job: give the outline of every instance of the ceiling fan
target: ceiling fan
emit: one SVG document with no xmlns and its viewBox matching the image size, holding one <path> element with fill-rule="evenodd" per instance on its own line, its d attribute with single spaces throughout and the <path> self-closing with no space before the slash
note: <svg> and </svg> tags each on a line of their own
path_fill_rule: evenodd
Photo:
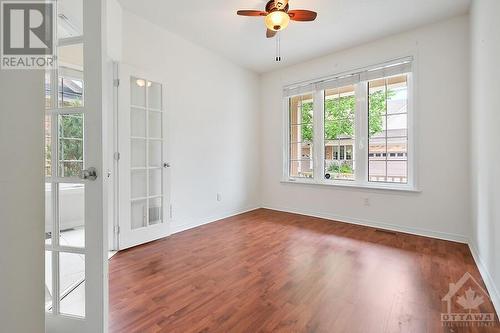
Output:
<svg viewBox="0 0 500 333">
<path fill-rule="evenodd" d="M 265 17 L 265 23 L 267 28 L 266 37 L 271 38 L 275 36 L 280 31 L 286 28 L 291 20 L 296 21 L 313 21 L 317 18 L 317 13 L 313 11 L 297 9 L 298 10 L 289 10 L 288 0 L 271 0 L 266 4 L 265 11 L 253 10 L 238 10 L 236 14 L 243 16 L 260 16 Z"/>
</svg>

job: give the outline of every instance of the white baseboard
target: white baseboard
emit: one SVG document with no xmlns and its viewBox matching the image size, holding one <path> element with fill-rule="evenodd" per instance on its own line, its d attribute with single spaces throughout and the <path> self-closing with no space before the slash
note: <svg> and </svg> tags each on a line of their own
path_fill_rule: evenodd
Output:
<svg viewBox="0 0 500 333">
<path fill-rule="evenodd" d="M 260 208 L 260 206 L 252 206 L 244 208 L 230 211 L 216 216 L 213 216 L 206 218 L 195 224 L 185 224 L 177 226 L 174 226 L 172 230 L 171 229 L 171 234 L 179 233 L 180 232 L 194 228 L 220 220 L 251 211 L 255 210 Z"/>
<path fill-rule="evenodd" d="M 282 207 L 264 205 L 263 208 L 292 213 L 327 219 L 347 223 L 394 231 L 399 232 L 428 237 L 468 244 L 468 237 L 462 235 L 429 230 L 405 226 L 391 224 L 369 220 L 349 217 L 336 215 L 334 214 L 322 212 L 304 210 L 300 209 L 293 209 Z"/>
<path fill-rule="evenodd" d="M 475 246 L 469 241 L 469 247 L 477 267 L 478 267 L 480 273 L 488 291 L 497 315 L 497 318 L 499 318 L 500 308 L 500 294 L 495 284 L 493 279 L 480 256 Z"/>
</svg>

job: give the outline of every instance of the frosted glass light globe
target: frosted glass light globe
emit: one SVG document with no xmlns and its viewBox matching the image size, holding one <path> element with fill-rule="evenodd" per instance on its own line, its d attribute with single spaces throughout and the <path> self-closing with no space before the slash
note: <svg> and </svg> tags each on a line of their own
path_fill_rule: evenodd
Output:
<svg viewBox="0 0 500 333">
<path fill-rule="evenodd" d="M 279 31 L 285 29 L 288 25 L 290 21 L 290 18 L 288 14 L 283 11 L 279 10 L 277 10 L 268 14 L 265 18 L 265 23 L 268 29 L 275 31 Z"/>
</svg>

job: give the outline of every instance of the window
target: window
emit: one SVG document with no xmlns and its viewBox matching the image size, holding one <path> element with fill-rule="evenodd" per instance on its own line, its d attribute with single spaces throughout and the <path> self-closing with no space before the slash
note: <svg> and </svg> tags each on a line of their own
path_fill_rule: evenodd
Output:
<svg viewBox="0 0 500 333">
<path fill-rule="evenodd" d="M 313 178 L 313 98 L 312 94 L 304 94 L 290 98 L 289 103 L 289 112 L 290 126 L 289 131 L 290 135 L 289 140 L 289 174 L 294 177 L 299 178 Z"/>
<path fill-rule="evenodd" d="M 413 59 L 409 57 L 337 77 L 329 78 L 299 86 L 285 87 L 284 94 L 286 99 L 288 130 L 286 138 L 287 156 L 284 171 L 285 180 L 295 181 L 300 180 L 311 183 L 409 189 L 414 187 L 413 172 L 410 162 L 413 158 L 410 144 L 411 138 L 410 107 L 409 98 L 411 94 L 412 64 Z"/>
</svg>

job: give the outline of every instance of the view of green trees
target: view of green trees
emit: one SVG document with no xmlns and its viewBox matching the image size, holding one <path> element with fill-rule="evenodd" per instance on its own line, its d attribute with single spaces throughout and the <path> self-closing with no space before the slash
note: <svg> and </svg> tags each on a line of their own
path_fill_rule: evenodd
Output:
<svg viewBox="0 0 500 333">
<path fill-rule="evenodd" d="M 83 164 L 83 114 L 72 114 L 70 115 L 62 115 L 58 116 L 59 122 L 59 175 L 63 177 L 79 177 Z M 51 140 L 47 140 L 46 145 L 46 175 L 50 175 L 50 165 L 52 156 L 50 144 Z"/>
<path fill-rule="evenodd" d="M 83 114 L 76 114 L 74 115 L 63 115 L 59 117 L 59 129 L 60 133 L 59 156 L 60 160 L 64 160 L 60 166 L 60 172 L 61 176 L 70 177 L 79 177 L 83 164 Z"/>
<path fill-rule="evenodd" d="M 355 100 L 355 96 L 343 96 L 332 99 L 325 100 L 325 140 L 331 140 L 344 136 L 348 137 L 354 135 Z M 383 130 L 383 117 L 386 107 L 386 95 L 384 91 L 377 91 L 369 94 L 369 128 L 370 136 L 379 133 Z M 302 103 L 301 124 L 309 124 L 301 126 L 302 141 L 312 141 L 313 137 L 312 126 L 313 102 Z M 395 95 L 395 91 L 387 90 L 387 100 Z"/>
<path fill-rule="evenodd" d="M 334 140 L 343 137 L 349 137 L 354 135 L 354 129 L 355 109 L 356 101 L 354 95 L 348 95 L 325 100 L 325 119 L 324 123 L 325 129 L 325 140 Z M 371 136 L 383 131 L 383 118 L 386 111 L 386 98 L 389 99 L 396 94 L 392 89 L 386 92 L 382 90 L 377 90 L 369 94 L 369 135 Z M 301 127 L 302 141 L 307 142 L 312 142 L 313 138 L 313 127 L 312 123 L 313 111 L 313 102 L 302 103 L 301 114 Z M 347 163 L 333 163 L 326 168 L 330 172 L 344 174 L 348 174 L 353 173 L 352 166 Z"/>
</svg>

